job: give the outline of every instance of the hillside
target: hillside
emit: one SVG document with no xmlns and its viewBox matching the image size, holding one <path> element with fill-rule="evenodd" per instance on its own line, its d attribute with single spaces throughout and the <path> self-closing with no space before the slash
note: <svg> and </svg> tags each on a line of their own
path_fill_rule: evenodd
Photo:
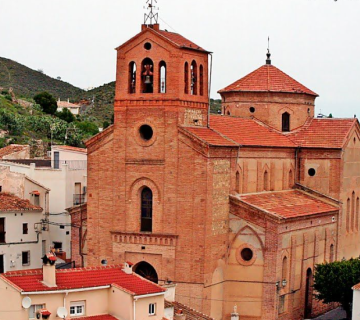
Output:
<svg viewBox="0 0 360 320">
<path fill-rule="evenodd" d="M 11 87 L 13 88 L 16 95 L 28 98 L 33 98 L 37 93 L 46 91 L 52 94 L 56 99 L 60 98 L 63 100 L 70 98 L 72 100 L 74 96 L 78 96 L 83 92 L 83 90 L 63 81 L 52 78 L 38 71 L 36 71 L 12 60 L 0 57 L 0 87 L 7 89 Z"/>
</svg>

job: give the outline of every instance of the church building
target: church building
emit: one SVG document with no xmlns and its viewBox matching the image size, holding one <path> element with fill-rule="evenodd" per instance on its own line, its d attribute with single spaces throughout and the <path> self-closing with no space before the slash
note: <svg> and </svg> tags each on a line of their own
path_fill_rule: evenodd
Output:
<svg viewBox="0 0 360 320">
<path fill-rule="evenodd" d="M 311 291 L 315 264 L 360 256 L 359 211 L 360 183 L 360 127 L 357 119 L 314 119 L 315 100 L 318 95 L 272 65 L 269 52 L 265 65 L 220 91 L 222 98 L 222 115 L 209 115 L 209 52 L 179 34 L 161 30 L 157 21 L 142 25 L 141 32 L 117 48 L 116 90 L 114 108 L 114 125 L 87 141 L 88 159 L 88 179 L 87 266 L 98 266 L 102 263 L 115 264 L 131 261 L 137 273 L 158 284 L 177 283 L 176 300 L 218 320 L 230 318 L 235 305 L 241 320 L 305 319 L 324 312 L 330 307 L 315 300 Z"/>
</svg>

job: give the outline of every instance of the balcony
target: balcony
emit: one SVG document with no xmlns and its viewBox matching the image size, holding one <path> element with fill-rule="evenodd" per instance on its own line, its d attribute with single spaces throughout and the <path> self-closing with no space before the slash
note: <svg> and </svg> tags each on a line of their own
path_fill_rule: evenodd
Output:
<svg viewBox="0 0 360 320">
<path fill-rule="evenodd" d="M 86 201 L 86 194 L 73 194 L 73 203 L 74 207 L 76 205 L 80 205 L 85 203 Z"/>
</svg>

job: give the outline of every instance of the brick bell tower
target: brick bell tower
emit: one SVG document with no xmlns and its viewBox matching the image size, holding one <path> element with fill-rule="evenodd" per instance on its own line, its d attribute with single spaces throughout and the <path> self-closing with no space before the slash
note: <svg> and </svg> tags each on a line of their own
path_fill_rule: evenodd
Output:
<svg viewBox="0 0 360 320">
<path fill-rule="evenodd" d="M 198 242 L 199 232 L 195 231 L 195 226 L 203 230 L 202 222 L 196 223 L 195 213 L 191 209 L 195 196 L 187 189 L 192 183 L 191 173 L 187 173 L 184 155 L 180 149 L 180 127 L 207 127 L 208 123 L 209 97 L 208 92 L 208 52 L 179 34 L 161 30 L 150 4 L 151 14 L 147 15 L 139 33 L 117 48 L 116 89 L 114 107 L 114 125 L 87 142 L 88 152 L 88 244 L 87 266 L 97 266 L 106 260 L 108 264 L 130 261 L 134 263 L 134 271 L 153 281 L 161 283 L 168 279 L 175 281 L 185 276 L 190 278 L 182 281 L 199 282 L 200 272 L 195 274 L 190 271 L 199 267 L 199 262 L 193 258 L 203 247 L 203 240 Z M 202 200 L 201 207 L 206 204 Z M 176 270 L 183 270 L 181 274 Z"/>
</svg>

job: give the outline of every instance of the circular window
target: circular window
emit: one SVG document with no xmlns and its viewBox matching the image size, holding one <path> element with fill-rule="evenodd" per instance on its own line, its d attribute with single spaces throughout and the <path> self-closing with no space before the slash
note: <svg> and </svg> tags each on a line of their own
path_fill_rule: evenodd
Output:
<svg viewBox="0 0 360 320">
<path fill-rule="evenodd" d="M 315 176 L 316 172 L 317 171 L 313 168 L 310 168 L 308 171 L 309 176 Z"/>
<path fill-rule="evenodd" d="M 254 113 L 255 112 L 255 108 L 254 107 L 250 107 L 250 109 L 249 109 L 251 113 Z"/>
<path fill-rule="evenodd" d="M 253 251 L 249 248 L 243 248 L 241 252 L 241 256 L 244 261 L 250 261 L 253 257 Z"/>
<path fill-rule="evenodd" d="M 152 47 L 151 43 L 147 42 L 144 44 L 144 48 L 147 50 L 150 50 Z"/>
<path fill-rule="evenodd" d="M 153 137 L 153 129 L 148 125 L 142 125 L 139 129 L 139 131 L 140 135 L 143 140 L 148 141 Z"/>
</svg>

